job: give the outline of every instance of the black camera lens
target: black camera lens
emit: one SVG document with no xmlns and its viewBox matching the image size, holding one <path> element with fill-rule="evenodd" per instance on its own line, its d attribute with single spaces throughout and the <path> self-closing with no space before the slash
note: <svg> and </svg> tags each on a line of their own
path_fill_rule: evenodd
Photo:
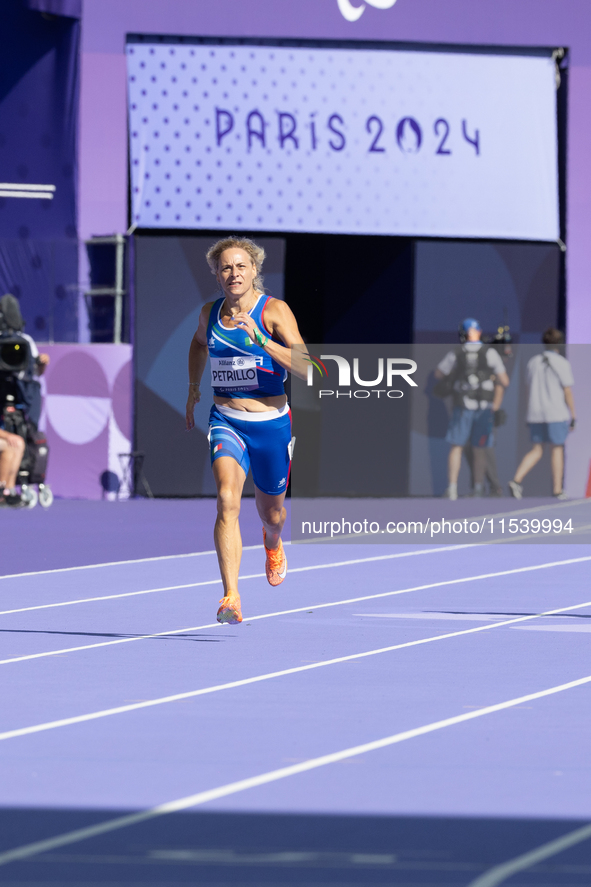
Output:
<svg viewBox="0 0 591 887">
<path fill-rule="evenodd" d="M 0 363 L 8 369 L 19 371 L 25 368 L 27 360 L 27 356 L 26 347 L 21 343 L 12 341 L 0 344 Z"/>
</svg>

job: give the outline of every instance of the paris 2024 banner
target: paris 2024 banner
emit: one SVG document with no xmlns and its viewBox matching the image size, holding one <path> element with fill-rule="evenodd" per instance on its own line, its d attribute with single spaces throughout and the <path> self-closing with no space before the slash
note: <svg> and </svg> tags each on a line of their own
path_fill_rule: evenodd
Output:
<svg viewBox="0 0 591 887">
<path fill-rule="evenodd" d="M 223 45 L 212 40 L 161 43 L 144 36 L 127 43 L 132 218 L 137 227 L 475 237 L 555 241 L 559 233 L 555 62 L 549 53 L 535 55 L 399 50 L 385 44 L 371 48 L 307 45 Z"/>
</svg>

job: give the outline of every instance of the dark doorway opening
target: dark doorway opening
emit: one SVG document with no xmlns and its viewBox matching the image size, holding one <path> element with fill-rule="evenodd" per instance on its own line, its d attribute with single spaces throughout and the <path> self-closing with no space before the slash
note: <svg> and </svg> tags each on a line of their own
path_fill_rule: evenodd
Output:
<svg viewBox="0 0 591 887">
<path fill-rule="evenodd" d="M 411 238 L 376 236 L 314 234 L 286 234 L 285 298 L 297 317 L 301 332 L 306 341 L 320 343 L 409 343 L 413 341 L 414 242 Z"/>
</svg>

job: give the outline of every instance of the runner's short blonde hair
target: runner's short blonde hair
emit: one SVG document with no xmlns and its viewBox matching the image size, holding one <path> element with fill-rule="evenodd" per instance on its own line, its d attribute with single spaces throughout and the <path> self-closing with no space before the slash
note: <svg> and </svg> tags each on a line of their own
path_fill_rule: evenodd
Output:
<svg viewBox="0 0 591 887">
<path fill-rule="evenodd" d="M 217 275 L 219 268 L 219 262 L 221 254 L 228 249 L 241 249 L 247 253 L 256 269 L 257 274 L 252 286 L 259 292 L 264 292 L 263 277 L 261 273 L 262 267 L 265 257 L 265 250 L 249 238 L 234 236 L 229 236 L 218 241 L 212 245 L 205 255 L 212 274 Z"/>
</svg>

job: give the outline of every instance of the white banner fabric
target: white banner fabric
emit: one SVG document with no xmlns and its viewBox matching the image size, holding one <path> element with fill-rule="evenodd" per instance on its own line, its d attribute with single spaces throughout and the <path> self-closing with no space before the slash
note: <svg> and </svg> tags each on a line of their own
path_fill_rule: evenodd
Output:
<svg viewBox="0 0 591 887">
<path fill-rule="evenodd" d="M 555 240 L 559 235 L 555 69 L 550 57 L 414 51 L 135 43 L 127 45 L 133 222 L 141 227 L 158 228 L 283 231 Z"/>
</svg>

